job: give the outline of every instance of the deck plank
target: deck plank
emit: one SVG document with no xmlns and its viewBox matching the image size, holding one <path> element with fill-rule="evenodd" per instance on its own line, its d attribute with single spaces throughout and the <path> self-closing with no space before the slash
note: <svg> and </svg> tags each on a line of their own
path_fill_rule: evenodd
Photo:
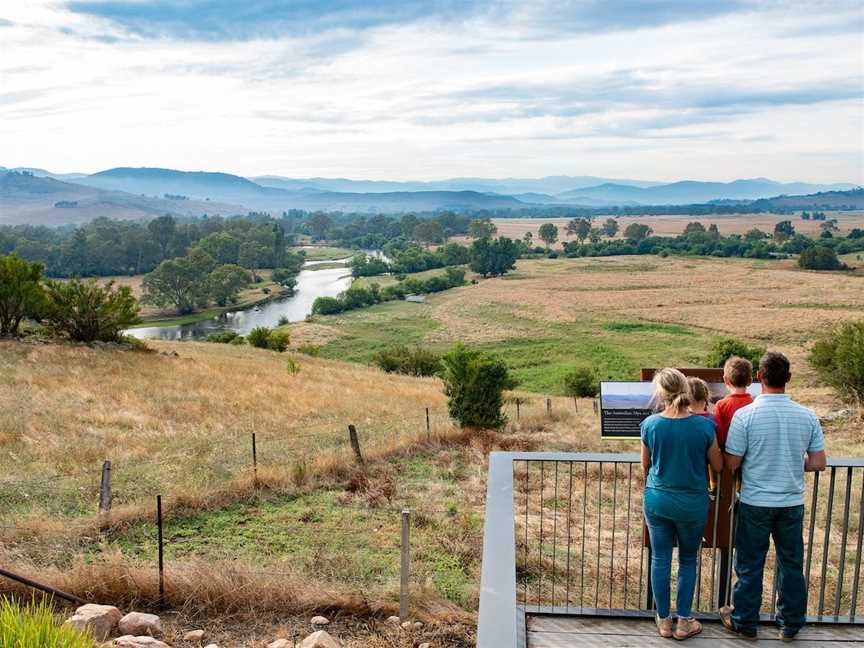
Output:
<svg viewBox="0 0 864 648">
<path fill-rule="evenodd" d="M 632 648 L 661 646 L 669 648 L 669 641 L 658 636 L 653 621 L 646 619 L 597 618 L 570 616 L 533 616 L 529 614 L 527 618 L 528 648 L 580 648 L 586 646 Z M 800 648 L 825 648 L 830 645 L 846 648 L 864 648 L 864 628 L 853 626 L 810 625 L 803 629 L 794 645 Z M 710 646 L 740 648 L 744 645 L 762 645 L 779 647 L 782 643 L 777 636 L 777 630 L 771 625 L 760 625 L 758 642 L 745 642 L 728 633 L 717 622 L 705 622 L 701 635 L 689 639 L 687 643 L 692 648 L 706 648 Z"/>
</svg>

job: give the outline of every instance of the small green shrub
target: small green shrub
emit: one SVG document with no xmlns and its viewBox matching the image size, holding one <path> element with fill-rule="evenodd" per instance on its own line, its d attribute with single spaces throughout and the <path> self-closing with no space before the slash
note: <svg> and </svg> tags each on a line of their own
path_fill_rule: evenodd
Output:
<svg viewBox="0 0 864 648">
<path fill-rule="evenodd" d="M 307 345 L 302 345 L 297 348 L 297 352 L 311 357 L 319 357 L 321 353 L 321 346 L 317 345 L 305 344 Z"/>
<path fill-rule="evenodd" d="M 211 343 L 220 343 L 224 344 L 235 343 L 236 338 L 241 337 L 236 331 L 227 330 L 218 333 L 212 334 L 207 337 L 207 341 Z"/>
<path fill-rule="evenodd" d="M 31 263 L 22 260 L 15 255 L 0 256 L 0 337 L 17 336 L 21 320 L 37 315 L 44 309 L 45 295 L 41 282 L 44 267 L 39 263 Z"/>
<path fill-rule="evenodd" d="M 563 385 L 565 394 L 572 397 L 585 398 L 595 398 L 599 392 L 599 381 L 595 372 L 590 367 L 580 367 L 569 372 L 563 377 Z"/>
<path fill-rule="evenodd" d="M 294 376 L 300 373 L 301 365 L 293 358 L 289 357 L 286 362 L 286 369 L 289 375 Z"/>
<path fill-rule="evenodd" d="M 47 301 L 43 315 L 44 324 L 56 334 L 68 336 L 72 340 L 83 342 L 101 341 L 106 342 L 119 341 L 122 331 L 141 321 L 139 317 L 140 307 L 128 286 L 115 286 L 113 280 L 101 286 L 95 279 L 84 281 L 74 278 L 68 281 L 49 281 L 45 284 Z"/>
<path fill-rule="evenodd" d="M 312 313 L 316 315 L 331 315 L 341 313 L 344 309 L 343 303 L 338 299 L 334 297 L 317 297 L 313 304 Z"/>
<path fill-rule="evenodd" d="M 241 346 L 239 345 L 244 345 L 247 343 L 246 339 L 242 336 L 238 336 L 233 339 L 229 344 Z"/>
<path fill-rule="evenodd" d="M 269 348 L 271 329 L 267 327 L 256 327 L 249 332 L 247 336 L 247 340 L 249 344 L 257 348 Z"/>
<path fill-rule="evenodd" d="M 290 319 L 286 316 L 281 316 L 278 320 L 277 325 L 281 327 L 290 324 Z"/>
<path fill-rule="evenodd" d="M 268 348 L 281 353 L 282 352 L 286 351 L 290 343 L 290 334 L 286 331 L 271 331 L 268 340 Z"/>
<path fill-rule="evenodd" d="M 0 601 L 0 648 L 93 648 L 95 641 L 91 634 L 60 624 L 54 616 L 50 607 L 44 602 L 32 602 L 26 605 L 3 597 Z"/>
<path fill-rule="evenodd" d="M 755 345 L 751 346 L 744 342 L 733 337 L 724 337 L 716 339 L 706 357 L 706 366 L 721 368 L 730 357 L 737 356 L 749 360 L 753 366 L 754 378 L 761 358 L 766 351 L 766 347 Z"/>
<path fill-rule="evenodd" d="M 510 376 L 508 368 L 504 362 L 479 350 L 469 348 L 460 343 L 441 358 L 444 391 L 448 398 L 448 407 L 450 415 L 464 427 L 472 427 L 485 429 L 502 427 L 507 421 L 501 410 L 503 401 L 503 392 L 516 386 L 516 380 Z"/>
<path fill-rule="evenodd" d="M 848 322 L 842 323 L 820 337 L 814 345 L 808 359 L 823 380 L 835 389 L 842 398 L 848 402 L 860 404 L 864 403 L 864 320 L 856 322 Z"/>
<path fill-rule="evenodd" d="M 373 362 L 384 371 L 390 373 L 397 373 L 415 376 L 433 376 L 440 370 L 440 356 L 430 351 L 417 347 L 412 349 L 402 344 L 379 352 L 373 358 Z"/>
</svg>

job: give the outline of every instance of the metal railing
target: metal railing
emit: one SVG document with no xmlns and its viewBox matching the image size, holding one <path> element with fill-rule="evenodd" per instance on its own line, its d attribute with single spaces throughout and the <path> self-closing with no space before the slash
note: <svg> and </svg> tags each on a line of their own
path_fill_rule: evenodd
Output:
<svg viewBox="0 0 864 648">
<path fill-rule="evenodd" d="M 604 615 L 652 615 L 653 599 L 650 576 L 650 550 L 644 530 L 642 511 L 643 475 L 637 454 L 534 453 L 493 453 L 490 458 L 478 636 L 478 647 L 515 646 L 525 614 Z M 809 622 L 864 623 L 864 597 L 861 566 L 862 534 L 864 530 L 864 459 L 833 459 L 825 473 L 808 477 L 804 535 Z M 718 485 L 719 496 L 710 511 L 698 563 L 694 611 L 707 616 L 730 601 L 734 578 L 734 483 L 728 472 Z M 776 565 L 772 547 L 766 563 L 762 618 L 773 619 L 776 599 Z"/>
</svg>

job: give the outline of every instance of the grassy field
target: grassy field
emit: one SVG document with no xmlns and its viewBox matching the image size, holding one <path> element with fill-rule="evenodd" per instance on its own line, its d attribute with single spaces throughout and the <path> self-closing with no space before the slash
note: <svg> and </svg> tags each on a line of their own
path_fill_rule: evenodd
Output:
<svg viewBox="0 0 864 648">
<path fill-rule="evenodd" d="M 581 364 L 596 366 L 603 375 L 634 378 L 640 366 L 700 363 L 715 336 L 729 333 L 788 352 L 794 363 L 792 395 L 823 415 L 843 407 L 803 362 L 814 332 L 830 323 L 862 317 L 862 277 L 845 274 L 801 272 L 790 262 L 641 257 L 520 261 L 516 273 L 430 296 L 425 304 L 394 302 L 291 326 L 292 345 L 318 345 L 320 357 L 214 344 L 149 342 L 154 352 L 108 351 L 81 346 L 2 342 L 0 350 L 0 562 L 94 600 L 149 607 L 156 601 L 154 496 L 164 495 L 168 607 L 179 611 L 176 628 L 203 621 L 220 629 L 212 637 L 226 645 L 252 647 L 306 625 L 311 612 L 325 612 L 350 647 L 403 645 L 376 622 L 397 610 L 400 510 L 411 508 L 413 614 L 427 621 L 428 629 L 413 639 L 461 648 L 473 645 L 472 615 L 477 605 L 487 455 L 494 449 L 634 452 L 634 441 L 603 442 L 590 402 L 553 396 L 551 417 L 545 411 L 546 394 L 560 393 L 562 373 Z M 509 425 L 501 433 L 464 436 L 450 424 L 439 380 L 390 376 L 364 364 L 376 351 L 397 342 L 445 349 L 460 339 L 503 356 L 520 379 L 521 416 L 508 404 Z M 864 421 L 843 416 L 825 424 L 830 456 L 864 455 Z M 625 548 L 622 521 L 605 520 L 582 531 L 593 546 Z M 110 516 L 95 516 L 101 464 L 111 459 L 115 502 Z M 356 467 L 345 433 L 349 422 L 357 426 L 367 466 Z M 566 528 L 558 512 L 541 522 L 547 539 Z M 547 549 L 524 567 L 527 580 L 551 558 Z M 608 465 L 602 506 L 609 512 L 622 504 L 610 499 Z M 524 518 L 532 534 L 541 526 L 534 509 Z M 251 433 L 257 433 L 257 472 L 252 468 Z M 831 531 L 830 553 L 839 546 L 836 524 Z M 638 549 L 637 529 L 630 537 L 632 557 Z M 592 470 L 587 483 L 593 490 L 600 474 Z"/>
<path fill-rule="evenodd" d="M 681 234 L 688 222 L 698 221 L 703 223 L 706 228 L 711 224 L 716 224 L 721 234 L 726 235 L 735 233 L 742 234 L 756 227 L 766 232 L 772 232 L 776 223 L 785 220 L 791 220 L 797 231 L 811 235 L 821 233 L 819 221 L 802 221 L 799 215 L 753 214 L 694 216 L 669 215 L 663 216 L 619 217 L 619 238 L 626 227 L 633 222 L 648 224 L 657 235 L 670 236 Z M 559 229 L 559 241 L 566 240 L 565 226 L 570 219 L 566 218 L 510 219 L 492 219 L 498 229 L 498 234 L 512 238 L 522 238 L 527 231 L 531 231 L 535 241 L 541 244 L 538 234 L 538 230 L 541 224 L 548 222 L 556 224 Z M 841 232 L 845 233 L 856 227 L 864 227 L 864 212 L 830 212 L 828 218 L 836 218 Z M 608 217 L 595 217 L 595 222 L 602 223 Z"/>
<path fill-rule="evenodd" d="M 585 364 L 595 367 L 602 376 L 634 379 L 640 367 L 671 364 L 700 366 L 714 337 L 731 334 L 789 352 L 805 385 L 812 384 L 812 377 L 803 362 L 806 347 L 815 331 L 833 322 L 860 318 L 864 313 L 860 296 L 864 287 L 861 276 L 798 271 L 791 261 L 722 260 L 690 258 L 620 257 L 595 259 L 520 260 L 514 273 L 430 296 L 425 304 L 393 302 L 293 326 L 296 344 L 319 345 L 321 356 L 367 362 L 376 352 L 396 342 L 423 345 L 442 351 L 460 339 L 497 353 L 509 363 L 527 391 L 561 393 L 561 376 L 576 366 Z"/>
</svg>

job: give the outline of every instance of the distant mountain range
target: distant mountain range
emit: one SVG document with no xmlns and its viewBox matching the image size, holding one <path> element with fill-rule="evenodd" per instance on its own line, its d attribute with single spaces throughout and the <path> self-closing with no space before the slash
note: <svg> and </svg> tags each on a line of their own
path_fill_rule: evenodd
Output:
<svg viewBox="0 0 864 648">
<path fill-rule="evenodd" d="M 250 210 L 281 211 L 292 209 L 367 212 L 371 213 L 443 210 L 510 210 L 562 206 L 606 207 L 611 206 L 673 205 L 760 200 L 777 196 L 840 192 L 854 188 L 851 184 L 780 183 L 764 178 L 719 182 L 683 181 L 665 184 L 638 180 L 615 180 L 591 176 L 552 176 L 536 179 L 507 178 L 503 179 L 463 178 L 425 182 L 379 181 L 332 178 L 288 178 L 277 176 L 244 177 L 220 172 L 191 172 L 168 169 L 120 167 L 92 174 L 54 174 L 41 168 L 0 169 L 0 222 L 79 222 L 103 215 L 125 218 L 140 218 L 162 213 L 189 215 L 242 213 Z"/>
</svg>

